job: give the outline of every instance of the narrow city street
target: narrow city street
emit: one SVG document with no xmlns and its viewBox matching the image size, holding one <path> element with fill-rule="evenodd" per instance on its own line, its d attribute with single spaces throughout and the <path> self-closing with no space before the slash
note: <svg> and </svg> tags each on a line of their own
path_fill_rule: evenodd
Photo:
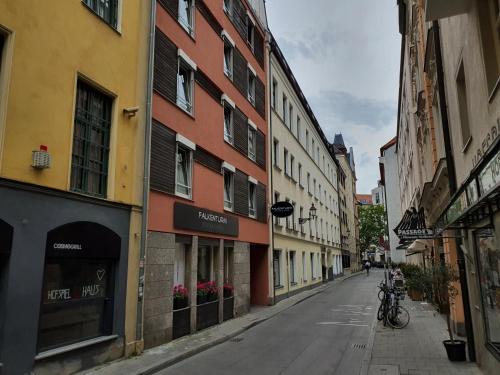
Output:
<svg viewBox="0 0 500 375">
<path fill-rule="evenodd" d="M 359 373 L 365 353 L 378 303 L 377 294 L 377 285 L 383 277 L 383 270 L 371 270 L 369 278 L 364 274 L 347 279 L 339 284 L 335 284 L 321 292 L 227 342 L 166 369 L 157 374 L 207 374 L 207 363 L 211 364 L 209 374 L 341 374 L 346 375 Z"/>
</svg>

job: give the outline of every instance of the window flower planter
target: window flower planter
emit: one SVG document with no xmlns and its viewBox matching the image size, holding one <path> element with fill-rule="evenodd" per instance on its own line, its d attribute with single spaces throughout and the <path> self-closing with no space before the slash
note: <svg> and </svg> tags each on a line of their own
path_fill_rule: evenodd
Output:
<svg viewBox="0 0 500 375">
<path fill-rule="evenodd" d="M 201 330 L 217 324 L 219 323 L 218 316 L 218 300 L 213 301 L 205 303 L 197 306 L 197 330 Z"/>
<path fill-rule="evenodd" d="M 191 322 L 190 317 L 190 307 L 186 307 L 181 309 L 175 310 L 173 312 L 173 317 L 172 338 L 174 339 L 190 334 L 190 326 Z"/>
<path fill-rule="evenodd" d="M 223 305 L 223 321 L 225 321 L 234 318 L 234 296 L 230 296 L 232 297 L 224 298 Z"/>
</svg>

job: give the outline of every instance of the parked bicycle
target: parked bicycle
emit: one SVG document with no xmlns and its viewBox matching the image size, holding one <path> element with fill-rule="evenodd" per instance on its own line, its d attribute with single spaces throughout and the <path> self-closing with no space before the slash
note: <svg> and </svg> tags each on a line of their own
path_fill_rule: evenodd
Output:
<svg viewBox="0 0 500 375">
<path fill-rule="evenodd" d="M 405 327 L 409 324 L 410 318 L 409 312 L 404 307 L 400 306 L 399 301 L 404 299 L 404 291 L 387 285 L 382 281 L 379 286 L 380 290 L 378 295 L 381 302 L 377 314 L 377 318 L 379 321 L 383 321 L 384 326 L 388 325 L 393 328 L 400 329 Z"/>
</svg>

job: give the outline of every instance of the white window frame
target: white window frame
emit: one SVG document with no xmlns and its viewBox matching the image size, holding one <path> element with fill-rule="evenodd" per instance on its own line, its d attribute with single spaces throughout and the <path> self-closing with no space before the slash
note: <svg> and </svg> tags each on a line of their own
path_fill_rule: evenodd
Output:
<svg viewBox="0 0 500 375">
<path fill-rule="evenodd" d="M 234 178 L 235 168 L 227 163 L 223 163 L 223 194 L 224 206 L 224 210 L 231 211 L 235 210 L 234 209 Z M 230 201 L 226 201 L 226 176 L 229 176 L 230 180 L 230 191 L 229 193 Z"/>
<path fill-rule="evenodd" d="M 179 134 L 177 134 L 176 150 L 175 169 L 175 195 L 188 199 L 192 199 L 193 185 L 193 152 L 195 148 L 194 144 L 186 139 Z M 177 160 L 179 152 L 179 149 L 181 149 L 189 154 L 189 164 L 187 173 L 188 177 L 188 185 L 184 186 L 188 189 L 188 194 L 178 191 L 178 185 L 182 185 L 178 183 Z"/>
<path fill-rule="evenodd" d="M 186 32 L 192 36 L 194 35 L 195 21 L 195 0 L 178 0 L 178 23 L 184 28 Z M 188 14 L 188 18 L 190 15 L 191 19 L 191 24 L 189 23 L 189 19 L 185 20 L 180 17 L 181 13 L 179 10 L 180 10 L 181 4 L 185 1 L 189 3 Z"/>
<path fill-rule="evenodd" d="M 229 15 L 231 13 L 233 6 L 233 0 L 223 0 L 223 9 L 225 13 Z"/>
<path fill-rule="evenodd" d="M 254 107 L 256 102 L 255 95 L 256 73 L 249 63 L 247 66 L 247 98 L 250 103 L 251 103 Z"/>
<path fill-rule="evenodd" d="M 249 176 L 248 185 L 248 211 L 249 217 L 254 218 L 258 217 L 257 216 L 257 206 L 256 192 L 257 184 L 255 180 Z M 251 204 L 249 203 L 253 203 L 254 211 L 252 214 L 251 210 Z M 253 185 L 253 198 L 251 195 L 251 185 Z"/>
<path fill-rule="evenodd" d="M 248 146 L 248 150 L 247 154 L 249 158 L 253 161 L 256 161 L 256 141 L 257 129 L 255 125 L 249 120 L 248 123 L 248 131 L 247 136 Z M 251 142 L 250 137 L 251 132 L 252 134 L 253 132 L 253 142 Z M 250 145 L 252 145 L 253 150 L 253 154 L 251 151 Z"/>
<path fill-rule="evenodd" d="M 223 132 L 224 140 L 228 143 L 232 145 L 234 144 L 234 114 L 235 104 L 227 95 L 223 94 L 222 96 L 223 112 L 224 121 L 223 126 Z M 230 111 L 230 132 L 229 137 L 226 133 L 226 109 Z"/>
<path fill-rule="evenodd" d="M 256 26 L 256 23 L 251 14 L 247 11 L 246 23 L 247 29 L 246 42 L 247 44 L 250 48 L 252 52 L 254 51 Z M 249 32 L 250 30 L 250 34 L 249 36 Z"/>
<path fill-rule="evenodd" d="M 225 30 L 223 30 L 221 35 L 223 39 L 224 47 L 223 65 L 224 73 L 231 81 L 233 80 L 234 66 L 234 53 L 235 43 L 229 35 Z M 228 49 L 230 54 L 229 59 L 230 60 L 229 65 L 230 65 L 228 69 L 226 69 L 226 46 Z"/>
<path fill-rule="evenodd" d="M 195 63 L 180 49 L 178 51 L 178 60 L 176 84 L 176 102 L 177 106 L 187 113 L 192 115 L 194 112 L 194 71 L 196 71 L 197 67 Z M 180 101 L 179 93 L 180 87 L 180 80 L 179 78 L 181 67 L 186 70 L 189 74 L 189 86 L 188 99 L 183 103 L 184 100 Z"/>
</svg>

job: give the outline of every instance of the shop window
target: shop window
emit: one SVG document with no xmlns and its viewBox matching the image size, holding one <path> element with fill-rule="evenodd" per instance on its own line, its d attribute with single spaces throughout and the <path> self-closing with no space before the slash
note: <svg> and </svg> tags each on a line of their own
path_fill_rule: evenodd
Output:
<svg viewBox="0 0 500 375">
<path fill-rule="evenodd" d="M 278 287 L 282 286 L 281 281 L 281 251 L 279 250 L 274 250 L 273 253 L 273 267 L 274 287 Z"/>
<path fill-rule="evenodd" d="M 72 156 L 71 190 L 100 197 L 106 197 L 107 187 L 107 181 L 112 105 L 112 99 L 84 82 L 78 80 L 77 87 Z"/>
<path fill-rule="evenodd" d="M 187 32 L 192 36 L 194 29 L 194 0 L 179 0 L 178 5 L 179 5 L 178 10 L 178 21 Z"/>
<path fill-rule="evenodd" d="M 174 264 L 174 285 L 186 285 L 185 273 L 186 263 L 186 259 L 187 245 L 180 243 L 176 243 L 175 251 Z"/>
<path fill-rule="evenodd" d="M 90 9 L 107 23 L 111 26 L 116 29 L 117 28 L 118 12 L 118 0 L 82 0 Z"/>
<path fill-rule="evenodd" d="M 224 250 L 224 283 L 232 285 L 233 277 L 233 247 L 225 247 Z"/>
<path fill-rule="evenodd" d="M 488 346 L 498 354 L 500 354 L 500 253 L 496 243 L 495 232 L 491 229 L 486 229 L 476 232 L 477 254 L 477 265 L 479 273 L 480 287 L 481 292 L 484 316 L 484 320 L 487 342 Z"/>
<path fill-rule="evenodd" d="M 176 158 L 176 194 L 186 198 L 191 199 L 192 193 L 192 151 L 178 143 L 177 145 Z"/>
<path fill-rule="evenodd" d="M 200 246 L 198 249 L 198 255 L 197 282 L 205 282 L 212 281 L 214 278 L 213 262 L 214 256 L 214 251 L 213 247 L 209 246 Z"/>
<path fill-rule="evenodd" d="M 234 173 L 229 170 L 225 169 L 223 170 L 224 182 L 224 209 L 232 211 L 234 206 Z"/>
</svg>

